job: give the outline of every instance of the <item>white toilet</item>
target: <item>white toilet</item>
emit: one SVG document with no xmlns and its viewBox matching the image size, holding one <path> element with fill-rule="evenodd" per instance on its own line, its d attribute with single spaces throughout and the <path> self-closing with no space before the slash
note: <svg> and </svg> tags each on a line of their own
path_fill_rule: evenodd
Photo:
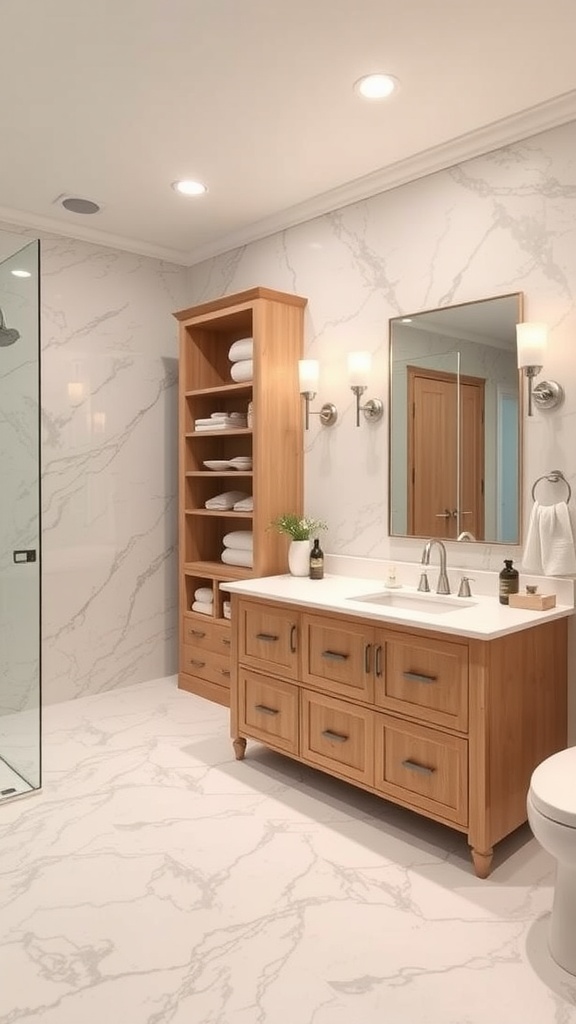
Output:
<svg viewBox="0 0 576 1024">
<path fill-rule="evenodd" d="M 571 747 L 553 755 L 542 762 L 532 774 L 527 800 L 528 819 L 533 833 L 543 848 L 553 856 L 557 863 L 556 880 L 549 935 L 550 952 L 555 961 L 569 973 L 576 975 L 576 747 Z"/>
</svg>

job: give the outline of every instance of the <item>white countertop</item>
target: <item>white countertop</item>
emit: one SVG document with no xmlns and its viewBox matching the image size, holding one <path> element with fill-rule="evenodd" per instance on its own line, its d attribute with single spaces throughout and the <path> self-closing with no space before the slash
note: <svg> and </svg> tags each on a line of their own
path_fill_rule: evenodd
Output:
<svg viewBox="0 0 576 1024">
<path fill-rule="evenodd" d="M 404 586 L 393 589 L 386 588 L 385 584 L 375 579 L 327 574 L 321 581 L 287 575 L 265 577 L 221 584 L 221 589 L 250 597 L 268 599 L 318 610 L 345 613 L 382 623 L 429 629 L 443 633 L 489 640 L 574 614 L 574 605 L 557 603 L 554 608 L 546 611 L 537 611 L 513 608 L 499 603 L 496 586 L 494 595 L 474 595 L 468 599 L 460 599 L 453 595 L 444 599 L 435 593 L 419 594 L 414 586 Z M 404 608 L 370 603 L 354 598 L 377 594 L 404 595 L 418 599 L 415 607 Z M 421 608 L 422 600 L 429 599 L 431 604 L 430 610 Z M 440 611 L 438 601 L 444 602 Z"/>
</svg>

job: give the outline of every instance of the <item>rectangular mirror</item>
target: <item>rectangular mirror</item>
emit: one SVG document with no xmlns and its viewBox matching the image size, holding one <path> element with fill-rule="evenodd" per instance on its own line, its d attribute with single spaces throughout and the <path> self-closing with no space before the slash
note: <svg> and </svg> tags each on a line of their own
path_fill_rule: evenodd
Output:
<svg viewBox="0 0 576 1024">
<path fill-rule="evenodd" d="M 522 293 L 502 296 L 390 319 L 389 482 L 389 531 L 391 536 L 433 537 L 474 542 L 520 544 L 521 394 L 516 349 L 516 324 L 522 321 Z"/>
</svg>

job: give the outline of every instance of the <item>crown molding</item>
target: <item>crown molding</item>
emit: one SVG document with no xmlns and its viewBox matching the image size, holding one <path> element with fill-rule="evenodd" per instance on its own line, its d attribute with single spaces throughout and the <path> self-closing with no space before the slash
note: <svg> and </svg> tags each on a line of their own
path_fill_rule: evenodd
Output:
<svg viewBox="0 0 576 1024">
<path fill-rule="evenodd" d="M 576 89 L 553 99 L 421 152 L 303 202 L 195 249 L 189 253 L 187 263 L 191 266 L 281 231 L 356 203 L 420 178 L 530 137 L 545 131 L 576 120 Z"/>
<path fill-rule="evenodd" d="M 0 221 L 33 231 L 37 236 L 41 234 L 71 238 L 187 267 L 193 266 L 254 242 L 439 171 L 576 120 L 576 89 L 560 96 L 423 151 L 298 204 L 188 251 L 162 247 L 140 240 L 106 233 L 95 228 L 72 223 L 68 225 L 55 218 L 40 217 L 26 212 L 0 207 Z"/>
</svg>

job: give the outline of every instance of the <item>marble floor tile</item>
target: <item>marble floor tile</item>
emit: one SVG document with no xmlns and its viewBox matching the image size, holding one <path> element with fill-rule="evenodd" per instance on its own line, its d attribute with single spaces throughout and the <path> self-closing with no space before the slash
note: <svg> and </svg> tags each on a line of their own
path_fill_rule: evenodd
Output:
<svg viewBox="0 0 576 1024">
<path fill-rule="evenodd" d="M 0 1024 L 244 1024 L 576 1024 L 576 980 L 552 963 L 547 951 L 546 932 L 553 885 L 553 863 L 524 828 L 499 846 L 489 880 L 475 878 L 463 836 L 250 743 L 243 763 L 233 759 L 226 710 L 178 690 L 172 677 L 45 708 L 43 791 L 0 804 Z"/>
</svg>

